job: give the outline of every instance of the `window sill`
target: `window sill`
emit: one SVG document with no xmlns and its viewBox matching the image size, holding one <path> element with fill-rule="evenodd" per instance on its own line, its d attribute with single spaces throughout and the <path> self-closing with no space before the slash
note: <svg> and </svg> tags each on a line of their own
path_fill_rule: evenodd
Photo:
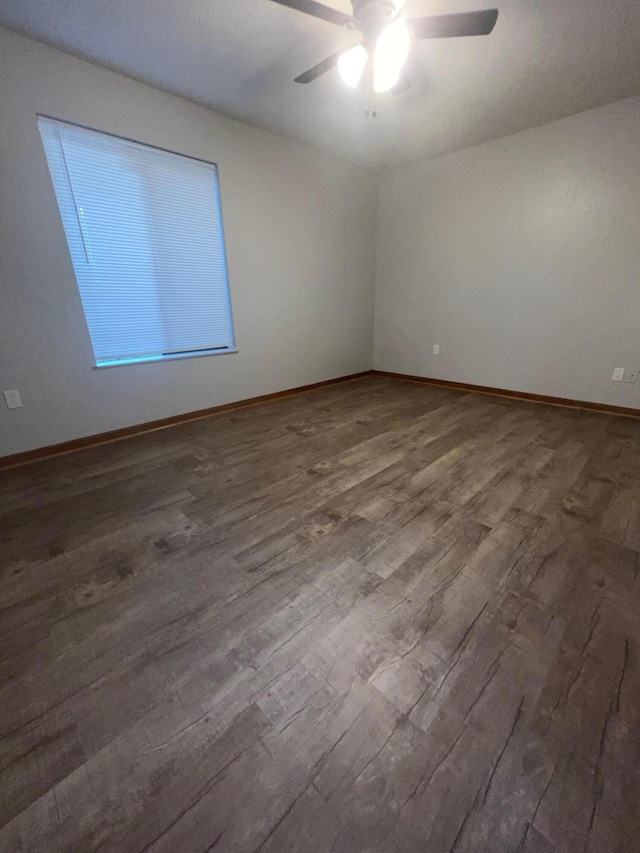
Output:
<svg viewBox="0 0 640 853">
<path fill-rule="evenodd" d="M 206 357 L 233 354 L 238 352 L 238 348 L 230 348 L 222 350 L 206 350 L 147 357 L 117 360 L 100 362 L 93 367 L 94 370 L 100 370 L 115 367 L 135 366 L 140 364 L 161 363 L 172 360 Z"/>
</svg>

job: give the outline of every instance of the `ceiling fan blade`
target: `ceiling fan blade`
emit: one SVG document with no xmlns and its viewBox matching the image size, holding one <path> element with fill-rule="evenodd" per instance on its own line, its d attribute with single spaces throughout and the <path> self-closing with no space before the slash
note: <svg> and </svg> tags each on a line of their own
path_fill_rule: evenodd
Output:
<svg viewBox="0 0 640 853">
<path fill-rule="evenodd" d="M 452 14 L 413 19 L 406 21 L 413 37 L 419 39 L 432 39 L 487 35 L 491 33 L 496 23 L 498 16 L 498 9 L 490 9 L 472 12 Z"/>
<path fill-rule="evenodd" d="M 316 65 L 297 77 L 296 77 L 294 82 L 305 84 L 312 82 L 316 79 L 336 66 L 339 58 L 344 51 L 340 51 L 326 58 Z"/>
<path fill-rule="evenodd" d="M 352 16 L 313 0 L 273 0 L 271 1 L 295 10 L 305 13 L 337 25 L 342 27 L 347 26 L 355 28 L 356 24 L 355 20 Z"/>
</svg>

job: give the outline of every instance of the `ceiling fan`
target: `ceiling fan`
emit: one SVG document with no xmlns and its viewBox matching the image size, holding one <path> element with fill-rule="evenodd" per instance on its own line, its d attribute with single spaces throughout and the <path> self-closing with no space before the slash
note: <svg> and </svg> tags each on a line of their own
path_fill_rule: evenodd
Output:
<svg viewBox="0 0 640 853">
<path fill-rule="evenodd" d="M 373 66 L 373 88 L 378 93 L 389 91 L 396 86 L 409 51 L 411 39 L 432 39 L 486 35 L 491 33 L 497 21 L 498 9 L 492 9 L 403 20 L 399 14 L 404 3 L 391 0 L 352 0 L 353 16 L 313 0 L 271 0 L 277 3 L 362 34 L 362 42 L 353 47 L 333 54 L 294 79 L 296 83 L 307 84 L 337 66 L 344 82 L 351 87 L 357 87 L 371 55 Z"/>
</svg>

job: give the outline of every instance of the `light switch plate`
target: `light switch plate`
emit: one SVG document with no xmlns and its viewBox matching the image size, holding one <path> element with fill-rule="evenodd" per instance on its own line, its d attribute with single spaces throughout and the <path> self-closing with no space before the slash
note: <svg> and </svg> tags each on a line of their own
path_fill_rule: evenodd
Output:
<svg viewBox="0 0 640 853">
<path fill-rule="evenodd" d="M 625 369 L 622 367 L 616 367 L 613 372 L 612 379 L 614 381 L 623 381 Z"/>
<path fill-rule="evenodd" d="M 628 383 L 633 383 L 637 382 L 638 376 L 638 370 L 629 369 L 625 369 L 624 374 L 624 381 Z"/>
<path fill-rule="evenodd" d="M 438 355 L 440 350 L 440 348 L 439 344 L 434 344 L 433 347 L 433 353 L 434 355 Z"/>
</svg>

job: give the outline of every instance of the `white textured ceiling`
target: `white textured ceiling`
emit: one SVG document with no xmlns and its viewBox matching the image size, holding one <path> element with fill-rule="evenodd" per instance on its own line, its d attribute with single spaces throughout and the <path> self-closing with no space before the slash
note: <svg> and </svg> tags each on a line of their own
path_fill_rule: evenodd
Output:
<svg viewBox="0 0 640 853">
<path fill-rule="evenodd" d="M 377 118 L 365 118 L 366 95 L 346 89 L 335 70 L 310 85 L 293 84 L 294 77 L 329 54 L 357 42 L 357 35 L 265 0 L 0 0 L 0 24 L 174 93 L 180 94 L 237 118 L 373 167 L 390 166 L 463 148 L 629 96 L 640 94 L 640 0 L 425 0 L 407 0 L 404 12 L 407 17 L 455 12 L 497 6 L 501 12 L 494 33 L 487 37 L 414 42 L 407 66 L 414 85 L 402 95 L 377 96 L 370 108 L 377 110 Z M 351 12 L 350 0 L 327 0 L 327 4 Z"/>
</svg>

